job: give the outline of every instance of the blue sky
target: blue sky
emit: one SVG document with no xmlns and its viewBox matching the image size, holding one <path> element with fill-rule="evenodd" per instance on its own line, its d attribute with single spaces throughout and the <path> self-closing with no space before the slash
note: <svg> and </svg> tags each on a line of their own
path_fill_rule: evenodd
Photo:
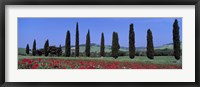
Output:
<svg viewBox="0 0 200 87">
<path fill-rule="evenodd" d="M 180 31 L 180 38 L 182 42 L 182 18 L 18 18 L 18 47 L 21 48 L 25 48 L 28 43 L 31 49 L 32 48 L 33 40 L 35 39 L 37 44 L 37 48 L 43 48 L 46 40 L 49 39 L 49 44 L 59 46 L 61 43 L 62 47 L 65 43 L 65 39 L 67 30 L 69 30 L 71 35 L 71 45 L 74 45 L 75 43 L 76 21 L 77 22 L 79 23 L 79 39 L 80 44 L 85 44 L 86 40 L 86 36 L 88 29 L 90 30 L 91 42 L 92 43 L 100 44 L 101 37 L 101 33 L 104 32 L 105 42 L 106 45 L 111 45 L 112 41 L 112 35 L 113 31 L 118 32 L 120 46 L 128 47 L 128 44 L 129 26 L 132 22 L 134 24 L 135 38 L 136 44 L 135 42 L 136 47 L 142 47 L 146 46 L 146 41 L 147 29 L 151 28 L 153 35 L 154 46 L 160 46 L 164 44 L 170 43 L 174 42 L 172 40 L 172 35 L 173 23 L 175 19 L 177 19 L 179 23 Z"/>
</svg>

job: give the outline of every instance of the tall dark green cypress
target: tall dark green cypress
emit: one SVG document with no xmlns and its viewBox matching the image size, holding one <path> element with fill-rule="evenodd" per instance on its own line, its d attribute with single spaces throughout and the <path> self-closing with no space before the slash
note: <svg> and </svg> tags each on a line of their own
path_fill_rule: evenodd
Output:
<svg viewBox="0 0 200 87">
<path fill-rule="evenodd" d="M 135 56 L 135 35 L 133 25 L 134 24 L 130 24 L 129 38 L 129 56 L 132 60 Z"/>
<path fill-rule="evenodd" d="M 67 32 L 65 46 L 65 55 L 66 57 L 70 57 L 71 51 L 70 38 L 70 31 L 68 30 Z"/>
<path fill-rule="evenodd" d="M 78 57 L 79 55 L 79 32 L 78 21 L 76 24 L 76 43 L 75 52 L 75 56 Z"/>
<path fill-rule="evenodd" d="M 174 55 L 175 59 L 179 60 L 180 58 L 180 54 L 181 56 L 180 51 L 181 51 L 180 48 L 180 41 L 179 30 L 178 21 L 176 18 L 173 25 L 173 43 Z"/>
<path fill-rule="evenodd" d="M 149 59 L 153 59 L 154 57 L 154 51 L 153 38 L 152 33 L 150 29 L 148 29 L 147 32 L 147 50 L 146 54 L 147 52 L 147 56 Z"/>
<path fill-rule="evenodd" d="M 101 38 L 101 45 L 100 52 L 100 56 L 103 57 L 105 56 L 105 50 L 104 37 L 104 33 L 102 31 Z"/>
<path fill-rule="evenodd" d="M 27 44 L 26 49 L 26 54 L 30 54 L 29 53 L 30 48 L 29 50 L 29 44 Z"/>
<path fill-rule="evenodd" d="M 36 54 L 36 40 L 34 40 L 33 45 L 32 51 L 32 55 L 35 56 Z"/>
<path fill-rule="evenodd" d="M 49 52 L 49 40 L 47 39 L 44 46 L 44 52 L 45 56 L 48 56 Z"/>
<path fill-rule="evenodd" d="M 91 56 L 90 55 L 90 31 L 88 29 L 88 32 L 86 36 L 86 43 L 85 52 L 87 57 Z"/>
<path fill-rule="evenodd" d="M 112 48 L 112 57 L 116 58 L 114 59 L 118 58 L 118 53 L 120 48 L 118 36 L 117 32 L 113 32 L 112 45 L 111 50 Z"/>
</svg>

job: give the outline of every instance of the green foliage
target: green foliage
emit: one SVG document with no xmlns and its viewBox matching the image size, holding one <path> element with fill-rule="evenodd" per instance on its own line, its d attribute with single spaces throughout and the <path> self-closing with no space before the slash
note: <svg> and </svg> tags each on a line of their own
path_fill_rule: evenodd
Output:
<svg viewBox="0 0 200 87">
<path fill-rule="evenodd" d="M 154 56 L 173 56 L 173 50 L 171 49 L 166 49 L 168 48 L 164 49 L 155 49 Z"/>
<path fill-rule="evenodd" d="M 44 49 L 38 49 L 40 50 L 36 50 L 36 54 L 40 56 L 42 56 L 43 53 L 44 55 Z"/>
<path fill-rule="evenodd" d="M 53 46 L 49 46 L 49 50 L 48 48 L 50 55 L 51 56 L 62 56 L 62 49 L 61 44 L 59 47 Z"/>
<path fill-rule="evenodd" d="M 147 50 L 146 54 L 147 52 L 147 56 L 149 59 L 153 59 L 154 57 L 154 51 L 153 38 L 152 33 L 150 29 L 148 29 L 147 34 Z"/>
<path fill-rule="evenodd" d="M 99 53 L 97 52 L 91 52 L 90 58 L 91 57 L 99 57 Z"/>
<path fill-rule="evenodd" d="M 30 51 L 29 46 L 29 44 L 27 44 L 26 49 L 26 53 L 28 56 L 29 53 L 29 49 Z"/>
<path fill-rule="evenodd" d="M 60 44 L 58 48 L 56 48 L 56 54 L 57 56 L 61 56 L 62 54 L 62 48 Z"/>
<path fill-rule="evenodd" d="M 88 29 L 88 32 L 86 36 L 86 45 L 85 52 L 87 57 L 91 56 L 90 55 L 90 31 Z"/>
<path fill-rule="evenodd" d="M 128 56 L 125 51 L 119 51 L 118 54 L 120 56 Z"/>
<path fill-rule="evenodd" d="M 133 27 L 133 24 L 130 24 L 129 38 L 129 56 L 132 60 L 135 56 L 135 35 Z"/>
<path fill-rule="evenodd" d="M 116 59 L 119 55 L 118 54 L 120 47 L 119 43 L 118 36 L 117 32 L 113 32 L 112 45 L 111 49 L 112 47 L 112 57 L 114 57 Z"/>
<path fill-rule="evenodd" d="M 78 23 L 77 21 L 76 28 L 76 43 L 75 52 L 75 56 L 78 57 L 79 55 L 79 32 L 78 27 Z"/>
<path fill-rule="evenodd" d="M 105 55 L 105 50 L 104 37 L 104 33 L 102 31 L 101 38 L 101 43 L 100 52 L 100 56 L 104 57 Z"/>
<path fill-rule="evenodd" d="M 36 54 L 36 40 L 34 40 L 33 45 L 32 51 L 32 55 L 35 56 Z"/>
<path fill-rule="evenodd" d="M 45 56 L 48 56 L 49 54 L 48 47 L 49 49 L 49 40 L 47 39 L 44 46 L 44 52 Z"/>
<path fill-rule="evenodd" d="M 175 59 L 179 60 L 180 58 L 181 53 L 180 52 L 180 41 L 179 30 L 178 21 L 176 18 L 173 25 L 173 42 L 174 46 L 173 44 L 174 48 L 174 55 Z"/>
<path fill-rule="evenodd" d="M 66 57 L 70 57 L 71 51 L 70 38 L 70 31 L 67 31 L 66 39 L 65 46 L 65 55 Z"/>
<path fill-rule="evenodd" d="M 52 55 L 50 56 L 55 56 L 57 52 L 57 50 L 56 46 L 49 46 L 49 50 L 48 48 L 50 54 Z"/>
</svg>

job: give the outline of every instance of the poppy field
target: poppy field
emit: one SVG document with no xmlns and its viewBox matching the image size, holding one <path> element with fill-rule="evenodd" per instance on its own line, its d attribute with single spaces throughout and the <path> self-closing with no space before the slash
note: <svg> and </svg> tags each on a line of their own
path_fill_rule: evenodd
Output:
<svg viewBox="0 0 200 87">
<path fill-rule="evenodd" d="M 121 57 L 117 59 L 115 59 L 107 57 L 102 58 L 80 57 L 72 57 L 68 58 L 62 57 L 53 57 L 31 56 L 19 56 L 18 59 L 18 69 L 182 69 L 181 61 L 175 61 L 173 57 L 167 56 L 154 57 L 158 60 L 150 60 L 147 58 L 141 56 L 137 57 L 134 59 L 130 59 L 125 57 Z"/>
</svg>

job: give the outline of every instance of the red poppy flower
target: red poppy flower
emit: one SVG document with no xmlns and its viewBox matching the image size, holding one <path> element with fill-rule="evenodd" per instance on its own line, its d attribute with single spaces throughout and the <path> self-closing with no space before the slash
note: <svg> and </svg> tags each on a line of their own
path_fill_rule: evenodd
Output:
<svg viewBox="0 0 200 87">
<path fill-rule="evenodd" d="M 32 68 L 33 69 L 37 69 L 39 67 L 39 63 L 38 65 L 37 63 L 33 65 Z"/>
</svg>

